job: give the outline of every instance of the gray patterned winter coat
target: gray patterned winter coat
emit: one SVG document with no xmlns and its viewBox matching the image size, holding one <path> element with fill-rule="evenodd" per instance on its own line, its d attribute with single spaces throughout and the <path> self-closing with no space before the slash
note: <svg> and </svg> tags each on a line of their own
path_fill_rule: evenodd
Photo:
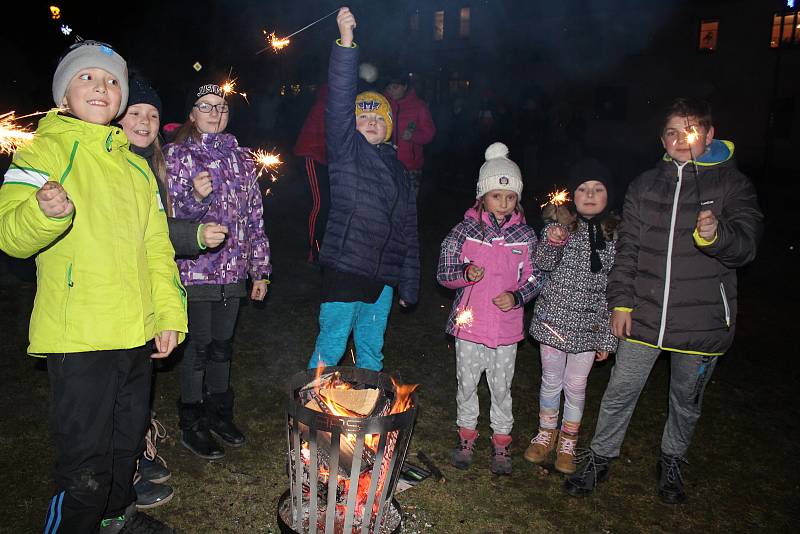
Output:
<svg viewBox="0 0 800 534">
<path fill-rule="evenodd" d="M 549 275 L 541 293 L 536 302 L 529 332 L 539 342 L 573 354 L 589 351 L 604 350 L 611 352 L 616 351 L 617 341 L 610 331 L 610 318 L 606 298 L 607 276 L 613 266 L 617 241 L 607 240 L 605 248 L 598 251 L 603 268 L 594 274 L 590 269 L 590 250 L 588 224 L 579 219 L 577 230 L 570 235 L 565 244 L 557 245 L 550 242 L 547 237 L 548 226 L 544 229 L 537 249 L 536 262 L 539 268 Z"/>
</svg>

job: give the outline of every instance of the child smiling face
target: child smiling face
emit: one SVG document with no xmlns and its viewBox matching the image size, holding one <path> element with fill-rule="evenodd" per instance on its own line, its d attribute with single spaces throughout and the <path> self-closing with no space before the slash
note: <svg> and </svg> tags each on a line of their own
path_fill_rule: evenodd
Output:
<svg viewBox="0 0 800 534">
<path fill-rule="evenodd" d="M 160 119 L 158 111 L 153 105 L 145 103 L 141 103 L 129 106 L 123 118 L 119 121 L 128 138 L 132 144 L 138 147 L 143 148 L 150 146 L 155 139 L 158 133 L 160 125 Z"/>
<path fill-rule="evenodd" d="M 602 182 L 595 180 L 589 180 L 580 184 L 574 192 L 574 201 L 577 212 L 584 217 L 589 218 L 596 216 L 604 211 L 608 202 L 608 193 L 606 187 Z"/>
<path fill-rule="evenodd" d="M 62 102 L 63 106 L 67 107 L 70 113 L 81 120 L 95 124 L 108 125 L 117 115 L 120 109 L 122 94 L 119 80 L 106 70 L 98 68 L 86 68 L 81 70 L 71 79 Z"/>
</svg>

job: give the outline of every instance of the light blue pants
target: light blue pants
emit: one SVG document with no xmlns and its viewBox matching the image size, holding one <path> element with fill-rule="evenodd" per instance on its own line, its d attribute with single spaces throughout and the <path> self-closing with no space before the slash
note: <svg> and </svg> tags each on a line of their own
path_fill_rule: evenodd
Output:
<svg viewBox="0 0 800 534">
<path fill-rule="evenodd" d="M 325 302 L 321 304 L 319 318 L 320 330 L 314 351 L 308 364 L 308 368 L 316 368 L 321 364 L 327 367 L 337 365 L 343 356 L 349 336 L 352 331 L 356 350 L 356 367 L 379 371 L 383 369 L 383 353 L 384 335 L 393 298 L 393 288 L 385 285 L 379 297 L 375 303 L 353 302 Z"/>
</svg>

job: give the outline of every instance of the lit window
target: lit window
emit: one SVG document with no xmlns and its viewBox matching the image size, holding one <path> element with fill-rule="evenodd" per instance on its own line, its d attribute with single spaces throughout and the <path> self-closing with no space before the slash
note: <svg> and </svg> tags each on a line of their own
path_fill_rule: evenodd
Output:
<svg viewBox="0 0 800 534">
<path fill-rule="evenodd" d="M 470 33 L 470 7 L 462 7 L 460 10 L 460 20 L 459 33 L 460 37 L 464 38 L 469 37 Z"/>
<path fill-rule="evenodd" d="M 410 16 L 409 27 L 412 32 L 418 32 L 420 28 L 420 15 L 418 10 Z"/>
<path fill-rule="evenodd" d="M 434 14 L 434 31 L 433 38 L 435 41 L 439 41 L 443 40 L 444 36 L 444 19 L 445 11 L 435 11 Z"/>
<path fill-rule="evenodd" d="M 794 44 L 800 44 L 800 21 L 797 16 L 797 12 L 786 12 L 782 14 L 778 13 L 774 14 L 772 31 L 770 45 L 773 49 L 781 46 L 788 46 Z"/>
<path fill-rule="evenodd" d="M 719 25 L 719 20 L 702 20 L 700 24 L 699 39 L 698 49 L 705 51 L 715 51 L 717 48 L 717 44 Z"/>
</svg>

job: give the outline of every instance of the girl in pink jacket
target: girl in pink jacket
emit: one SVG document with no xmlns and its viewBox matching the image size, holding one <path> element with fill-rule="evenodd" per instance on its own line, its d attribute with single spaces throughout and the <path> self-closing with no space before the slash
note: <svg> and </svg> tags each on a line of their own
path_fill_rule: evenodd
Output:
<svg viewBox="0 0 800 534">
<path fill-rule="evenodd" d="M 446 331 L 455 337 L 456 371 L 458 382 L 457 403 L 458 445 L 453 451 L 452 462 L 455 467 L 465 469 L 472 463 L 479 409 L 477 387 L 481 376 L 485 370 L 491 395 L 490 421 L 493 432 L 492 442 L 494 450 L 491 465 L 492 473 L 503 475 L 511 474 L 510 444 L 513 421 L 510 387 L 514 372 L 517 343 L 524 338 L 523 306 L 538 294 L 542 286 L 542 277 L 533 260 L 537 246 L 536 233 L 525 222 L 519 200 L 523 185 L 519 167 L 507 157 L 508 149 L 503 143 L 493 143 L 485 151 L 486 161 L 480 169 L 475 205 L 466 212 L 464 220 L 454 227 L 442 243 L 437 273 L 439 284 L 457 291 Z"/>
</svg>

